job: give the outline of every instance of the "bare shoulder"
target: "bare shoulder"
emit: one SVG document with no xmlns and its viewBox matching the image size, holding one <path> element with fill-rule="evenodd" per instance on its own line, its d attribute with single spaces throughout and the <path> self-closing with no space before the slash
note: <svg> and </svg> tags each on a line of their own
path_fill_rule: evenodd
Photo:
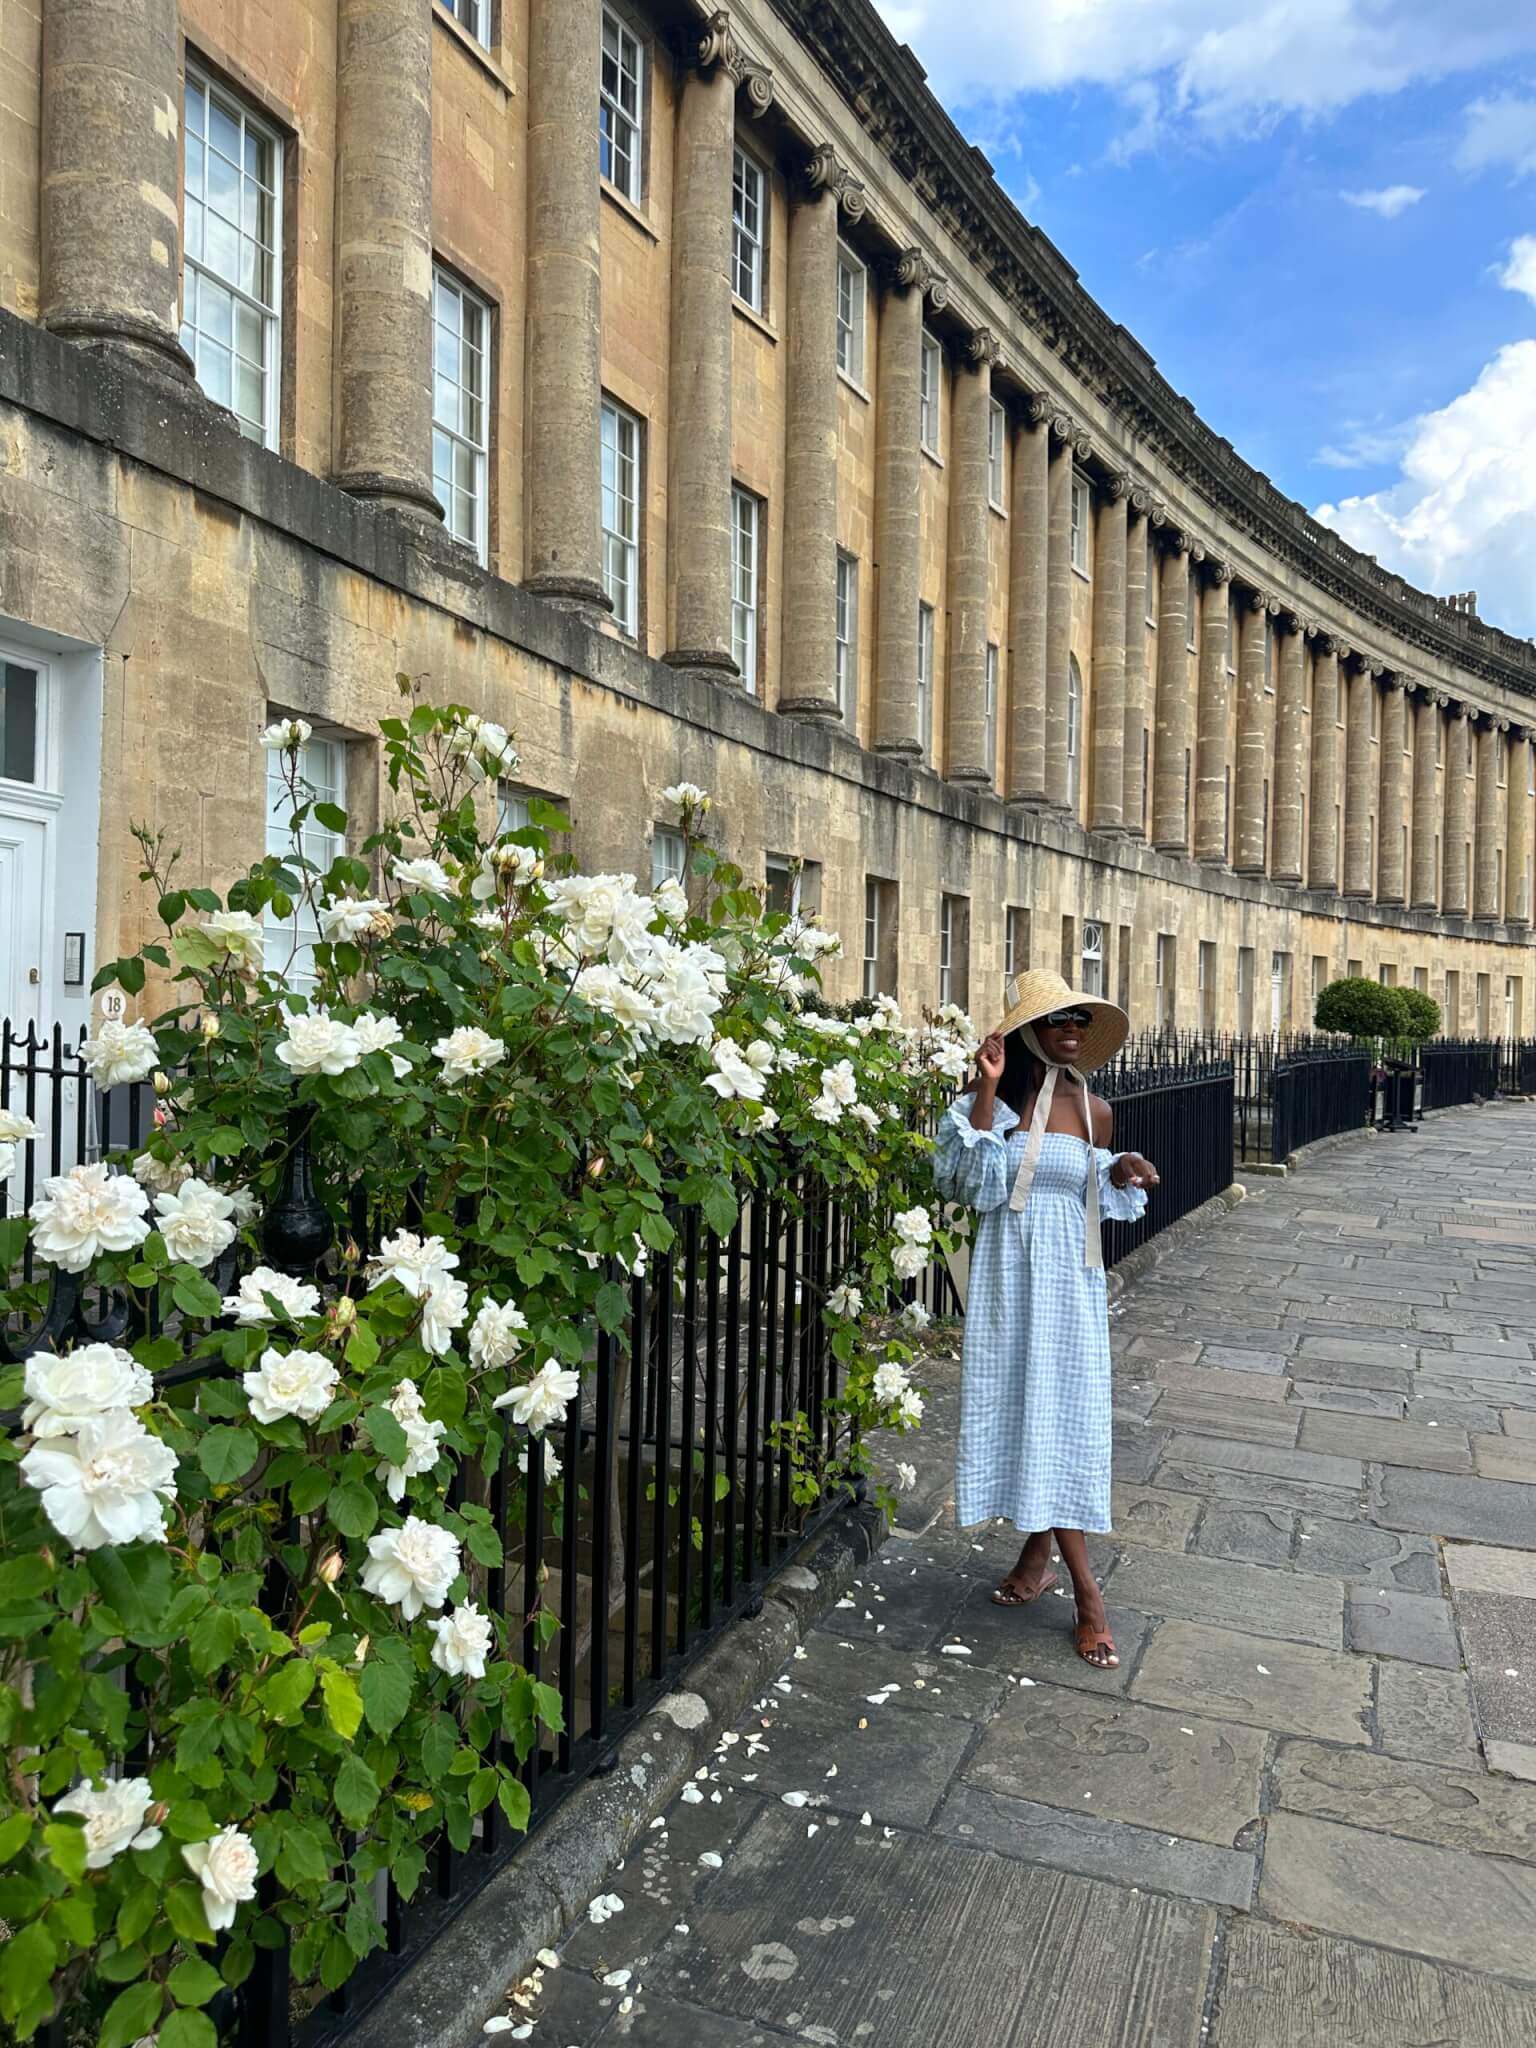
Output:
<svg viewBox="0 0 1536 2048">
<path fill-rule="evenodd" d="M 1113 1132 L 1113 1111 L 1111 1105 L 1101 1097 L 1092 1094 L 1089 1098 L 1095 1145 L 1106 1149 L 1110 1144 Z"/>
</svg>

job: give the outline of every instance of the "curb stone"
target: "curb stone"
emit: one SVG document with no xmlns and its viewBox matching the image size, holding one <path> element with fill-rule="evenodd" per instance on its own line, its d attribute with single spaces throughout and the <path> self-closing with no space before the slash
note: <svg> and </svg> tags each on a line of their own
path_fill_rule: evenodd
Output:
<svg viewBox="0 0 1536 2048">
<path fill-rule="evenodd" d="M 712 1758 L 721 1730 L 731 1726 L 790 1658 L 796 1645 L 843 1595 L 855 1574 L 881 1546 L 888 1532 L 882 1512 L 867 1503 L 841 1512 L 765 1584 L 761 1614 L 733 1625 L 621 1741 L 608 1769 L 578 1785 L 525 1847 L 460 1910 L 414 1964 L 385 1989 L 348 2038 L 354 2048 L 467 2048 L 480 2040 L 485 2020 L 506 2010 L 506 1987 L 526 1975 L 540 1948 L 557 1945 L 630 1850 L 698 1768 Z"/>
</svg>

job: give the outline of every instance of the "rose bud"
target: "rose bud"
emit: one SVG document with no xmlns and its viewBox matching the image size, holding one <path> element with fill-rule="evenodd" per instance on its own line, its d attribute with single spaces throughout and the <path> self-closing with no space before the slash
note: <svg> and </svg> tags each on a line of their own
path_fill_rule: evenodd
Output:
<svg viewBox="0 0 1536 2048">
<path fill-rule="evenodd" d="M 339 1580 L 345 1569 L 345 1557 L 340 1551 L 333 1551 L 326 1556 L 318 1567 L 317 1575 L 325 1584 L 334 1586 Z"/>
</svg>

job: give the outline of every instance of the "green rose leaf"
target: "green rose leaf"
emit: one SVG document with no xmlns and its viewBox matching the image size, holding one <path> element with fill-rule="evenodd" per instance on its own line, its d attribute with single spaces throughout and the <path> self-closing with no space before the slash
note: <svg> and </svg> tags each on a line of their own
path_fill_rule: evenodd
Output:
<svg viewBox="0 0 1536 2048">
<path fill-rule="evenodd" d="M 337 1530 L 344 1536 L 360 1539 L 370 1536 L 377 1527 L 379 1512 L 376 1496 L 367 1485 L 359 1481 L 350 1481 L 333 1488 L 327 1501 L 327 1514 Z"/>
<path fill-rule="evenodd" d="M 316 1677 L 315 1667 L 302 1657 L 294 1657 L 284 1663 L 263 1682 L 258 1694 L 270 1718 L 282 1724 L 291 1724 L 300 1718 L 303 1708 L 314 1688 Z"/>
<path fill-rule="evenodd" d="M 242 1637 L 242 1631 L 237 1615 L 228 1608 L 209 1606 L 191 1627 L 187 1637 L 189 1654 L 194 1669 L 200 1676 L 206 1676 L 218 1669 L 232 1657 Z"/>
<path fill-rule="evenodd" d="M 183 2006 L 201 2006 L 207 2004 L 223 1987 L 223 1980 L 219 1972 L 208 1962 L 196 1957 L 184 1960 L 172 1969 L 167 1980 L 168 1987 L 177 2004 Z"/>
<path fill-rule="evenodd" d="M 128 1987 L 109 2005 L 97 2041 L 97 2048 L 129 2048 L 144 2035 L 153 2033 L 162 2008 L 163 1994 L 158 1983 L 139 1983 Z"/>
<path fill-rule="evenodd" d="M 164 1899 L 165 1912 L 175 1933 L 184 1940 L 201 1945 L 211 1945 L 215 1938 L 207 1922 L 200 1886 L 186 1881 L 171 1887 Z"/>
<path fill-rule="evenodd" d="M 365 1665 L 360 1677 L 361 1701 L 370 1729 L 381 1735 L 389 1735 L 404 1717 L 410 1706 L 413 1687 L 409 1669 L 375 1659 Z"/>
<path fill-rule="evenodd" d="M 372 1816 L 381 1794 L 377 1778 L 360 1756 L 353 1752 L 344 1757 L 337 1775 L 333 1796 L 337 1810 L 348 1825 L 356 1830 L 362 1828 Z"/>
<path fill-rule="evenodd" d="M 328 1661 L 321 1666 L 321 1687 L 327 1718 L 337 1733 L 348 1741 L 355 1735 L 363 1718 L 364 1704 L 357 1682 L 338 1666 Z"/>
<path fill-rule="evenodd" d="M 172 1562 L 164 1546 L 144 1543 L 97 1549 L 89 1554 L 88 1568 L 91 1579 L 130 1639 L 155 1645 L 165 1639 L 160 1624 L 171 1599 Z"/>
<path fill-rule="evenodd" d="M 502 1810 L 511 1826 L 519 1832 L 526 1832 L 531 1814 L 531 1799 L 527 1786 L 519 1779 L 505 1772 L 501 1777 L 497 1795 Z"/>
<path fill-rule="evenodd" d="M 179 2010 L 169 2015 L 157 2031 L 157 2048 L 217 2048 L 218 2037 L 213 2023 L 206 2014 L 199 2011 Z"/>
<path fill-rule="evenodd" d="M 23 1811 L 9 1816 L 0 1826 L 0 1865 L 10 1863 L 26 1844 L 32 1832 L 33 1818 L 30 1813 Z"/>
<path fill-rule="evenodd" d="M 373 1406 L 366 1411 L 364 1422 L 370 1438 L 382 1458 L 394 1465 L 404 1465 L 409 1453 L 409 1442 L 405 1430 L 394 1415 L 384 1406 Z"/>
<path fill-rule="evenodd" d="M 198 1461 L 213 1484 L 229 1484 L 242 1479 L 256 1462 L 260 1447 L 253 1433 L 243 1428 L 220 1424 L 211 1428 L 203 1435 L 198 1447 Z"/>
</svg>

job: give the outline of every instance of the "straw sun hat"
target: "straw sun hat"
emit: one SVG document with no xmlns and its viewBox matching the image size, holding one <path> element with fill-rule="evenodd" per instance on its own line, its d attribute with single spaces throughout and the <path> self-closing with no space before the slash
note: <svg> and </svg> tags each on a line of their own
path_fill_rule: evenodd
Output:
<svg viewBox="0 0 1536 2048">
<path fill-rule="evenodd" d="M 1005 996 L 1006 1010 L 997 1032 L 1004 1038 L 1020 1027 L 1062 1010 L 1080 1009 L 1092 1019 L 1082 1033 L 1079 1053 L 1074 1065 L 1083 1074 L 1101 1067 L 1119 1051 L 1130 1031 L 1127 1013 L 1105 998 L 1073 989 L 1063 977 L 1048 970 L 1029 970 L 1008 983 Z"/>
</svg>

